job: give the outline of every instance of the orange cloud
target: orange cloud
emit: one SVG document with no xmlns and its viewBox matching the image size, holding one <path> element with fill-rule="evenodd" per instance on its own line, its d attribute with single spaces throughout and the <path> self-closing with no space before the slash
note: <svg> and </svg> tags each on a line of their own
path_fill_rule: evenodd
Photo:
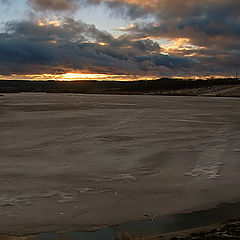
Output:
<svg viewBox="0 0 240 240">
<path fill-rule="evenodd" d="M 188 54 L 189 50 L 190 51 L 196 50 L 203 49 L 203 47 L 196 46 L 192 44 L 191 45 L 191 40 L 188 38 L 177 38 L 173 39 L 170 39 L 168 43 L 164 44 L 161 45 L 162 53 L 167 54 L 171 54 L 173 55 L 177 53 L 183 53 L 178 55 L 188 56 L 192 56 L 196 55 L 194 53 Z"/>
<path fill-rule="evenodd" d="M 45 19 L 40 19 L 40 21 L 39 19 L 37 23 L 39 27 L 40 25 L 41 27 L 51 25 L 55 27 L 60 27 L 61 25 L 61 21 L 58 19 L 51 20 Z"/>
<path fill-rule="evenodd" d="M 14 74 L 7 76 L 0 75 L 0 80 L 41 80 L 46 81 L 50 80 L 63 81 L 69 81 L 86 80 L 90 80 L 105 81 L 109 80 L 110 81 L 125 81 L 146 80 L 151 80 L 156 79 L 159 77 L 157 76 L 151 76 L 125 75 L 107 74 L 89 73 L 71 72 L 67 72 L 69 73 L 59 74 L 40 74 L 26 75 L 22 75 Z"/>
</svg>

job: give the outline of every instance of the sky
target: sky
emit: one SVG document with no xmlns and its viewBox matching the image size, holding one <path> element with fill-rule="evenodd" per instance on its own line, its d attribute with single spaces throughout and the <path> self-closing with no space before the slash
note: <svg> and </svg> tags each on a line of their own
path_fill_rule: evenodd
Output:
<svg viewBox="0 0 240 240">
<path fill-rule="evenodd" d="M 0 79 L 61 80 L 93 79 L 102 80 L 129 80 L 152 79 L 163 77 L 193 77 L 224 76 L 229 77 L 234 76 L 235 72 L 240 70 L 240 0 L 234 0 L 101 0 L 0 0 Z"/>
</svg>

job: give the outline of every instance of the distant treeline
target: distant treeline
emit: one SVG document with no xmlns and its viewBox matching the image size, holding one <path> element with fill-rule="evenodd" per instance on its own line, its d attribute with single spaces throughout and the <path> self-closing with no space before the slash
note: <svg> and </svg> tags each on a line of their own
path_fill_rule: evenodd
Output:
<svg viewBox="0 0 240 240">
<path fill-rule="evenodd" d="M 30 92 L 69 93 L 127 93 L 125 92 L 134 93 L 145 93 L 157 91 L 172 90 L 189 89 L 206 87 L 210 87 L 218 85 L 231 85 L 240 84 L 240 82 L 238 79 L 230 78 L 221 79 L 201 80 L 196 80 L 188 79 L 190 80 L 175 79 L 161 78 L 163 79 L 144 81 L 88 81 L 82 80 L 69 82 L 53 81 L 34 81 L 12 80 L 0 80 L 0 92 L 3 93 Z"/>
</svg>

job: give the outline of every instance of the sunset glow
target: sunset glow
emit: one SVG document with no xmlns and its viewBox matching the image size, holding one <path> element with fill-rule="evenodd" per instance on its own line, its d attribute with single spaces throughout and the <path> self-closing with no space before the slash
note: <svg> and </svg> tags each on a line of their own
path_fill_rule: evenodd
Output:
<svg viewBox="0 0 240 240">
<path fill-rule="evenodd" d="M 38 75 L 40 74 L 30 75 L 18 75 L 14 74 L 10 76 L 6 76 L 0 75 L 0 80 L 8 80 L 6 79 L 13 80 L 42 80 L 46 81 L 50 80 L 61 81 L 70 81 L 87 80 L 108 81 L 114 80 L 115 81 L 126 81 L 147 80 L 152 80 L 157 79 L 157 76 L 147 76 L 127 75 L 113 75 L 101 74 L 81 73 L 66 73 L 64 74 L 44 74 Z"/>
<path fill-rule="evenodd" d="M 109 80 L 114 79 L 114 80 L 118 79 L 119 80 L 130 79 L 128 75 L 113 75 L 101 74 L 83 73 L 65 73 L 67 74 L 58 75 L 54 75 L 53 78 L 60 81 L 67 81 L 84 80 Z M 50 77 L 52 76 L 47 76 Z"/>
<path fill-rule="evenodd" d="M 240 25 L 239 18 L 240 2 L 235 0 L 205 0 L 201 1 L 191 0 L 186 1 L 152 0 L 143 1 L 139 0 L 112 0 L 86 1 L 66 0 L 47 0 L 43 1 L 35 0 L 20 0 L 12 1 L 0 0 L 0 79 L 61 80 L 67 81 L 84 79 L 89 80 L 124 80 L 155 79 L 163 77 L 185 77 L 232 76 L 240 69 L 240 37 L 239 33 Z"/>
<path fill-rule="evenodd" d="M 57 19 L 53 20 L 43 19 L 39 20 L 38 21 L 38 25 L 42 27 L 46 26 L 51 25 L 55 27 L 60 27 L 61 25 L 61 21 Z"/>
</svg>

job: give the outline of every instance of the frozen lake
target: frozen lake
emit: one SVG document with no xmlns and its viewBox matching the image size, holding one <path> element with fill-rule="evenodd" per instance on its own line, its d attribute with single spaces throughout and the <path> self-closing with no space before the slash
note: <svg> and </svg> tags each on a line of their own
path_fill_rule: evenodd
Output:
<svg viewBox="0 0 240 240">
<path fill-rule="evenodd" d="M 34 233 L 42 231 L 69 230 L 91 230 L 110 225 L 135 220 L 150 219 L 156 216 L 163 216 L 200 209 L 207 209 L 219 203 L 240 201 L 240 179 L 240 99 L 230 98 L 184 97 L 99 95 L 52 94 L 38 93 L 23 93 L 21 94 L 3 94 L 0 98 L 0 232 Z"/>
</svg>

